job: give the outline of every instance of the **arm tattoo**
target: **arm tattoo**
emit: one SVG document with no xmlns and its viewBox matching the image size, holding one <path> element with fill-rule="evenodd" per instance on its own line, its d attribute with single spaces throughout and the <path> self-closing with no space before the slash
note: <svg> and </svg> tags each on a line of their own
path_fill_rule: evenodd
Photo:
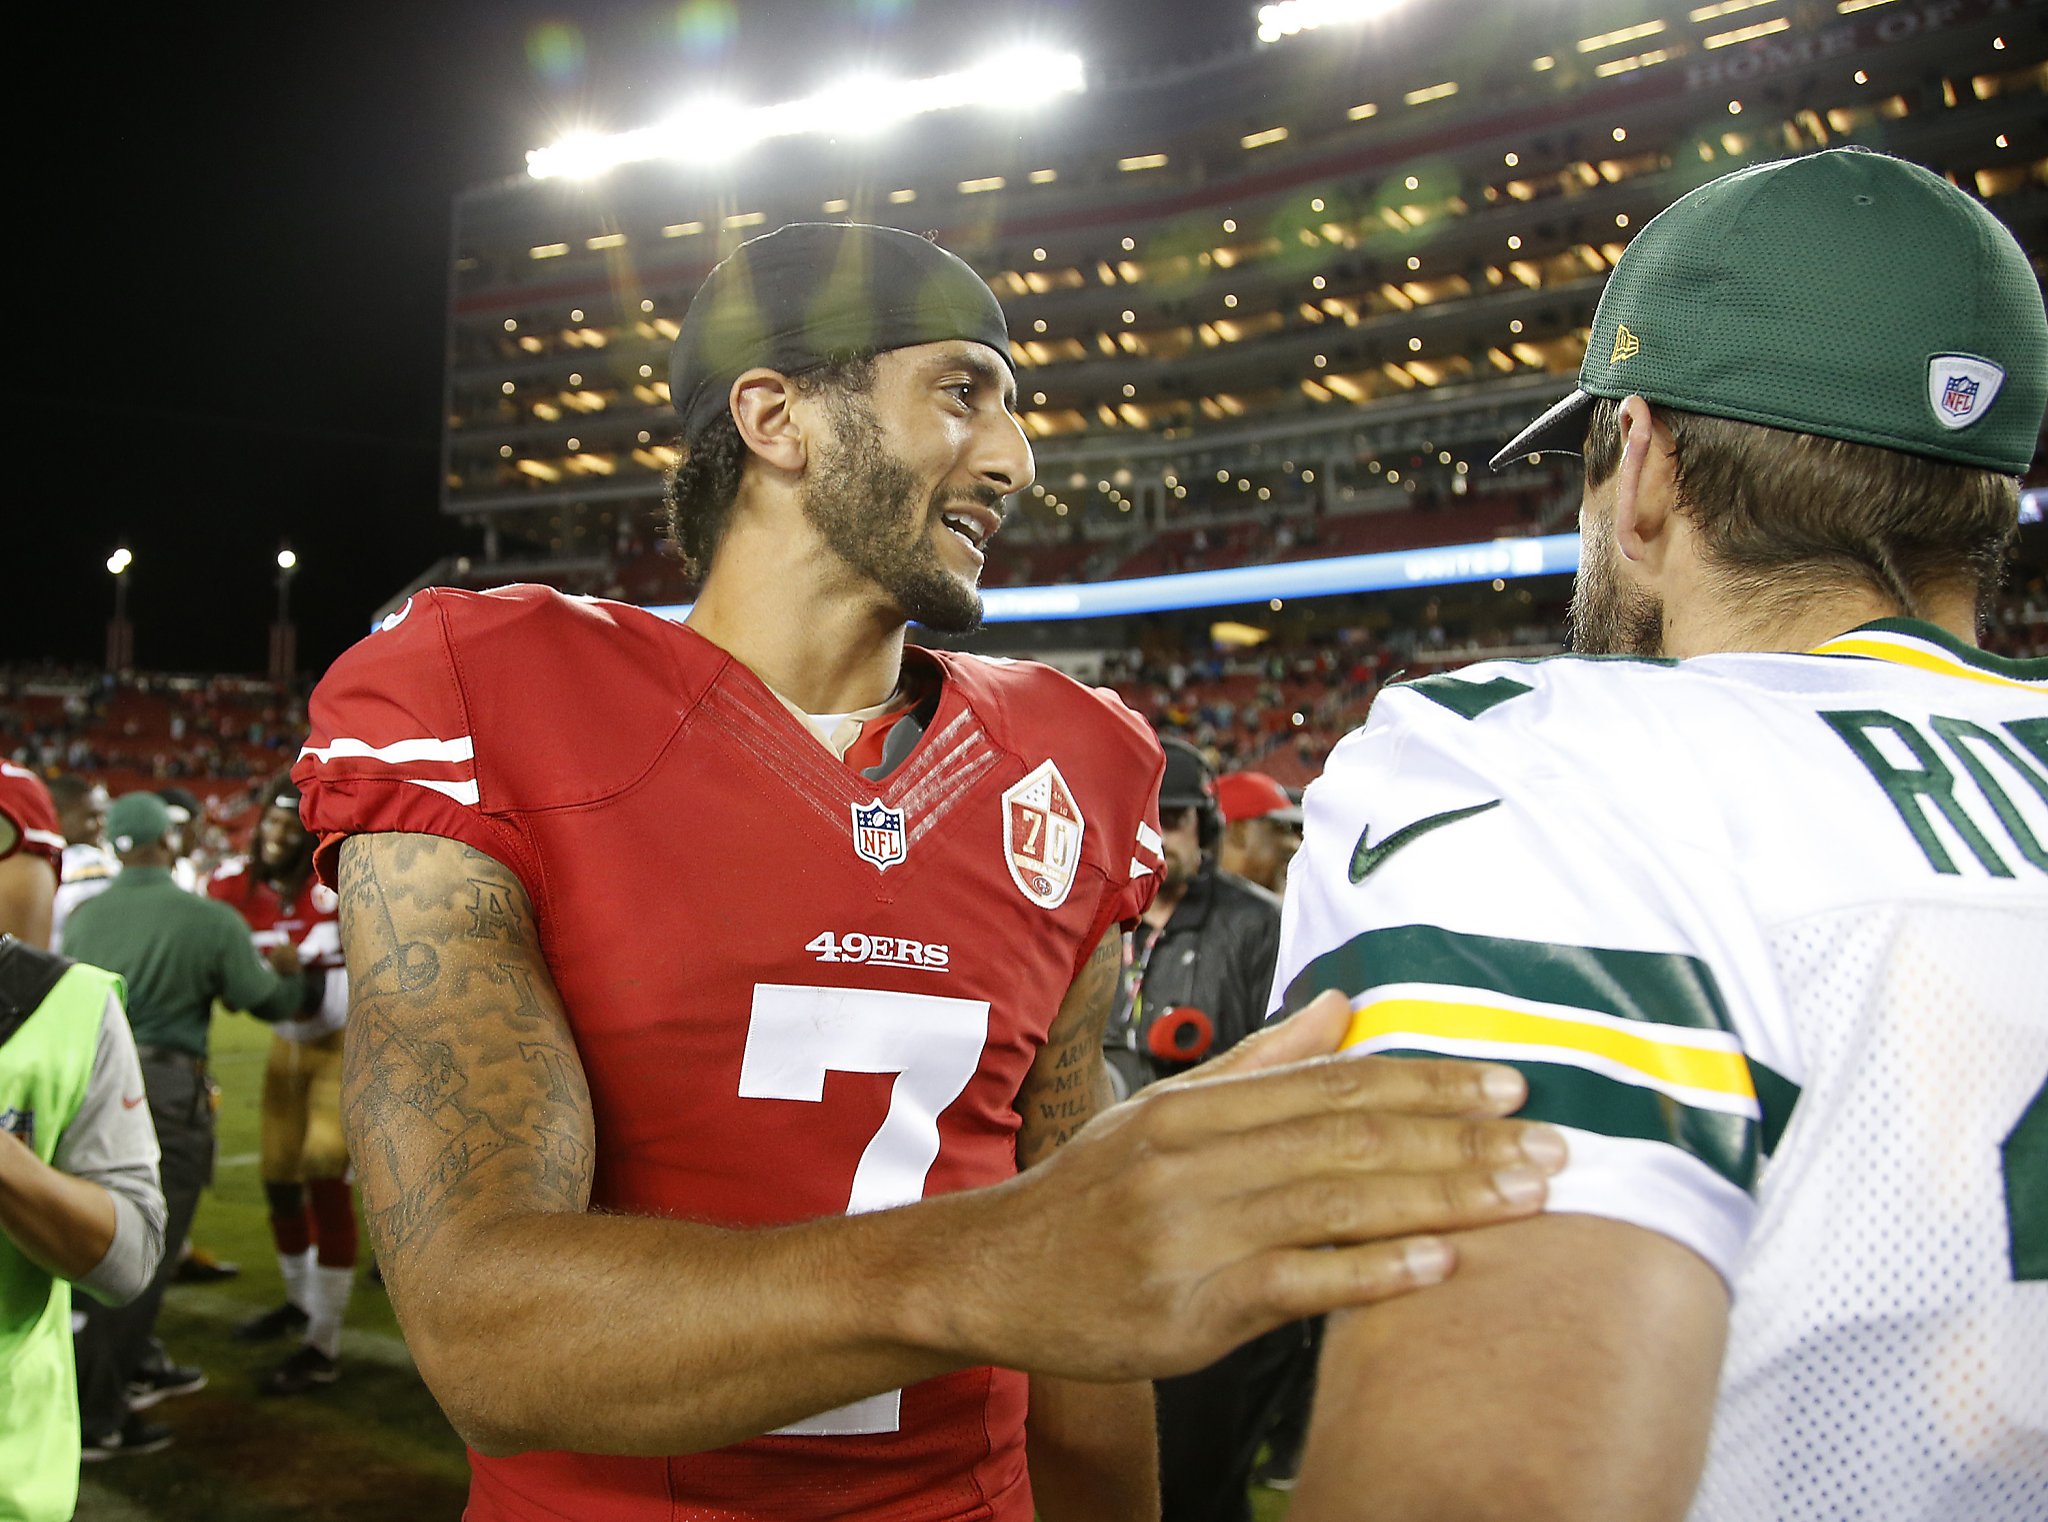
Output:
<svg viewBox="0 0 2048 1522">
<path fill-rule="evenodd" d="M 1015 1103 L 1022 1123 L 1017 1142 L 1019 1168 L 1033 1166 L 1067 1141 L 1112 1100 L 1102 1043 L 1122 965 L 1120 933 L 1113 926 L 1096 948 L 1069 990 Z"/>
<path fill-rule="evenodd" d="M 343 1101 L 350 1149 L 360 1171 L 366 1221 L 377 1251 L 400 1275 L 444 1227 L 530 1212 L 579 1212 L 587 1207 L 595 1151 L 589 1093 L 559 996 L 539 950 L 540 940 L 524 890 L 512 872 L 453 840 L 376 834 L 349 839 L 341 859 L 341 922 L 348 965 L 367 970 L 351 978 L 351 1009 L 344 1054 Z"/>
</svg>

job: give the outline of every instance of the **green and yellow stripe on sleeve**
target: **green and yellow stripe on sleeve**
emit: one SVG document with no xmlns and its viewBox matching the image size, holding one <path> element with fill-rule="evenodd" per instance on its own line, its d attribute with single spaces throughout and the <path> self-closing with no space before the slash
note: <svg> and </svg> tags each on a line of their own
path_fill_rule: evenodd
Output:
<svg viewBox="0 0 2048 1522">
<path fill-rule="evenodd" d="M 1333 986 L 1351 996 L 1355 1011 L 1344 1045 L 1363 1054 L 1470 1057 L 1505 1063 L 1523 1072 L 1531 1088 L 1522 1116 L 1610 1136 L 1665 1142 L 1687 1152 L 1737 1187 L 1753 1191 L 1759 1159 L 1776 1146 L 1798 1089 L 1744 1052 L 1710 968 L 1697 958 L 1679 954 L 1601 949 L 1459 933 L 1425 924 L 1367 931 L 1310 963 L 1288 988 L 1289 1008 Z"/>
</svg>

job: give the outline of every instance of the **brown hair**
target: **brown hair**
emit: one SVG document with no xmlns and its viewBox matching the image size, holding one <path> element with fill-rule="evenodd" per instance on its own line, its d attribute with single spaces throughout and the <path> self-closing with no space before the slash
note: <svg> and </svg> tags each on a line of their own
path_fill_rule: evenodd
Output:
<svg viewBox="0 0 2048 1522">
<path fill-rule="evenodd" d="M 664 499 L 667 532 L 688 574 L 699 579 L 706 575 L 729 522 L 749 453 L 728 406 L 694 440 L 678 443 L 684 455 L 667 477 Z M 846 356 L 788 376 L 798 394 L 807 396 L 829 388 L 847 397 L 865 395 L 873 388 L 876 372 L 874 355 Z"/>
<path fill-rule="evenodd" d="M 1673 439 L 1679 508 L 1693 518 L 1708 557 L 1746 597 L 1781 605 L 1843 583 L 1860 583 L 1896 603 L 1904 615 L 1920 616 L 1928 595 L 1956 587 L 1970 587 L 1981 602 L 1996 589 L 2018 522 L 2018 478 L 1879 447 L 1659 407 L 1656 412 Z M 1619 401 L 1597 398 L 1588 416 L 1584 453 L 1586 483 L 1599 486 L 1619 470 L 1623 445 Z"/>
</svg>

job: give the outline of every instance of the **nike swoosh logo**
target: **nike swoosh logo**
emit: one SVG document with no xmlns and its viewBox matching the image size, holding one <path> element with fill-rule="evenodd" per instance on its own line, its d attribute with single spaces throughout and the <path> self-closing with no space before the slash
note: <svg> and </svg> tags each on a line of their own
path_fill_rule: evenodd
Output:
<svg viewBox="0 0 2048 1522">
<path fill-rule="evenodd" d="M 1402 828 L 1375 845 L 1369 843 L 1371 825 L 1362 832 L 1352 855 L 1349 870 L 1350 881 L 1356 885 L 1382 865 L 1389 856 L 1429 832 L 1498 807 L 1502 800 L 1495 800 L 1425 817 Z"/>
<path fill-rule="evenodd" d="M 124 1109 L 132 1109 L 143 1103 L 146 1098 L 146 1094 L 129 1098 L 123 1095 L 122 1102 Z"/>
</svg>

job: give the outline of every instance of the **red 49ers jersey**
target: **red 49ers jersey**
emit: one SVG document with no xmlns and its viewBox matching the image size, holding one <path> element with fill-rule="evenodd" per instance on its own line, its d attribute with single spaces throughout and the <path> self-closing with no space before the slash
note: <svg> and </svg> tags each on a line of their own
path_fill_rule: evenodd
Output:
<svg viewBox="0 0 2048 1522">
<path fill-rule="evenodd" d="M 319 1009 L 272 1026 L 278 1036 L 303 1043 L 321 1039 L 346 1024 L 347 996 L 338 921 L 338 897 L 328 885 L 310 877 L 290 900 L 283 899 L 275 888 L 260 876 L 252 859 L 236 858 L 223 863 L 206 881 L 207 896 L 229 903 L 250 926 L 254 944 L 261 950 L 289 942 L 297 948 L 303 966 L 323 970 L 327 975 Z"/>
<path fill-rule="evenodd" d="M 61 861 L 66 842 L 62 836 L 53 799 L 41 778 L 33 770 L 0 760 L 0 821 L 0 859 L 22 851 L 45 858 L 61 879 Z"/>
<path fill-rule="evenodd" d="M 460 840 L 517 872 L 529 895 L 590 1085 L 597 1137 L 593 1204 L 606 1209 L 753 1226 L 887 1207 L 1013 1175 L 1018 1093 L 1067 988 L 1104 932 L 1141 914 L 1157 883 L 1159 744 L 1122 702 L 1039 665 L 907 650 L 938 697 L 919 742 L 882 781 L 848 769 L 743 665 L 689 629 L 633 608 L 523 586 L 485 594 L 425 592 L 337 662 L 312 696 L 312 738 L 294 771 L 329 881 L 339 840 L 352 832 L 422 832 Z M 472 1460 L 471 1518 L 834 1518 L 1029 1521 L 1032 1509 L 1022 1450 L 1025 1379 L 981 1367 L 889 1392 L 729 1449 L 665 1460 L 552 1453 Z"/>
</svg>

